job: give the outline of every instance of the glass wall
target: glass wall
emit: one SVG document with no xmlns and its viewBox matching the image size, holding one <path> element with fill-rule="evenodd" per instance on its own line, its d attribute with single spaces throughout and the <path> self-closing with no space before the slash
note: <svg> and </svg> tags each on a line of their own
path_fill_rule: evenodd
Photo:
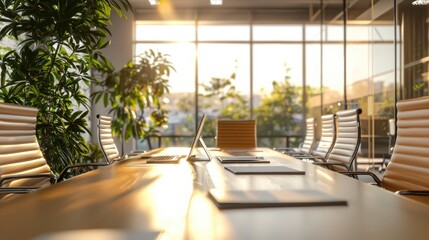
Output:
<svg viewBox="0 0 429 240">
<path fill-rule="evenodd" d="M 193 132 L 196 121 L 194 117 L 195 113 L 195 102 L 194 94 L 196 90 L 195 85 L 195 76 L 196 66 L 195 62 L 196 56 L 196 50 L 194 42 L 195 36 L 195 28 L 193 24 L 188 22 L 174 23 L 168 22 L 164 22 L 153 24 L 146 24 L 142 22 L 136 22 L 135 31 L 135 55 L 137 56 L 147 51 L 151 50 L 167 54 L 175 69 L 171 73 L 169 81 L 170 87 L 170 95 L 163 100 L 169 113 L 169 124 L 167 129 L 161 129 L 162 136 L 176 136 L 172 138 L 168 137 L 163 137 L 161 145 L 183 145 L 189 141 L 188 136 L 190 132 Z M 147 142 L 139 142 L 138 150 L 147 148 Z M 151 146 L 158 147 L 157 141 L 154 141 Z"/>
<path fill-rule="evenodd" d="M 195 15 L 201 17 L 192 22 L 137 21 L 135 29 L 135 54 L 140 54 L 151 49 L 168 54 L 176 70 L 170 78 L 172 88 L 167 107 L 170 112 L 170 126 L 163 131 L 162 145 L 187 145 L 191 139 L 196 117 L 205 112 L 208 116 L 203 133 L 209 145 L 215 146 L 215 124 L 217 119 L 240 119 L 253 118 L 257 120 L 258 138 L 258 146 L 284 146 L 298 143 L 305 132 L 303 121 L 306 112 L 303 107 L 304 59 L 305 38 L 304 34 L 305 24 L 282 24 L 267 22 L 258 22 L 251 24 L 248 20 L 249 13 L 244 12 L 241 19 L 236 19 L 236 14 L 226 13 L 221 15 L 228 20 L 213 20 L 209 16 Z"/>
<path fill-rule="evenodd" d="M 215 118 L 255 118 L 258 123 L 258 145 L 264 147 L 298 144 L 305 133 L 304 119 L 310 117 L 319 119 L 321 115 L 358 107 L 362 109 L 362 143 L 358 157 L 372 161 L 383 156 L 388 150 L 388 144 L 395 129 L 391 124 L 395 118 L 395 102 L 401 99 L 428 95 L 429 78 L 428 73 L 428 20 L 429 5 L 415 5 L 412 0 L 396 1 L 348 0 L 335 2 L 322 1 L 318 4 L 303 4 L 291 13 L 291 9 L 265 10 L 193 10 L 192 20 L 169 22 L 148 20 L 136 22 L 136 37 L 135 44 L 136 54 L 153 48 L 171 55 L 176 71 L 171 78 L 172 92 L 169 102 L 171 127 L 164 133 L 178 137 L 187 135 L 190 140 L 189 130 L 195 128 L 196 117 L 205 111 L 210 117 L 205 133 L 211 140 L 210 144 L 214 145 Z M 178 144 L 170 140 L 162 144 Z"/>
<path fill-rule="evenodd" d="M 399 38 L 401 43 L 399 46 L 402 55 L 400 59 L 401 73 L 400 71 L 401 81 L 401 98 L 407 99 L 422 96 L 427 96 L 429 93 L 428 83 L 429 79 L 428 71 L 429 67 L 429 54 L 428 50 L 429 46 L 429 20 L 429 5 L 422 5 L 412 4 L 416 1 L 407 0 L 399 1 L 397 18 L 400 29 L 400 33 Z"/>
<path fill-rule="evenodd" d="M 395 36 L 394 7 L 395 5 L 393 1 L 381 4 L 381 2 L 369 0 L 361 0 L 354 4 L 352 0 L 348 2 L 347 9 L 348 14 L 347 18 L 346 35 L 346 92 L 348 108 L 353 108 L 360 107 L 362 110 L 361 118 L 362 136 L 362 141 L 360 151 L 360 156 L 371 160 L 381 158 L 388 152 L 389 130 L 389 119 L 394 118 L 395 92 L 394 93 L 395 73 Z"/>
</svg>

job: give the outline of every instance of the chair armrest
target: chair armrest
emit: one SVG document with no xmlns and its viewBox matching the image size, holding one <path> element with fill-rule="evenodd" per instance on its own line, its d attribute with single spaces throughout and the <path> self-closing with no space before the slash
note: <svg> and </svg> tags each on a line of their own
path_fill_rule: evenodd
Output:
<svg viewBox="0 0 429 240">
<path fill-rule="evenodd" d="M 396 191 L 395 194 L 404 195 L 408 195 L 425 196 L 429 196 L 429 190 L 399 190 L 401 191 Z"/>
<path fill-rule="evenodd" d="M 293 157 L 298 156 L 312 156 L 301 152 L 289 152 L 291 153 L 286 153 L 289 155 Z"/>
<path fill-rule="evenodd" d="M 0 194 L 11 194 L 9 193 L 16 194 L 22 194 L 31 192 L 39 188 L 40 187 L 0 187 Z"/>
<path fill-rule="evenodd" d="M 83 163 L 79 164 L 71 165 L 65 167 L 61 172 L 59 176 L 57 181 L 55 182 L 60 182 L 64 180 L 65 176 L 65 175 L 69 169 L 75 168 L 90 167 L 94 167 L 105 166 L 109 164 L 107 163 Z"/>
<path fill-rule="evenodd" d="M 129 152 L 131 153 L 145 153 L 148 151 L 144 150 L 135 150 L 133 151 Z"/>
<path fill-rule="evenodd" d="M 132 151 L 125 155 L 125 158 L 130 157 L 138 156 L 142 154 L 142 153 L 146 153 L 148 151 L 142 150 L 135 150 L 133 151 Z"/>
<path fill-rule="evenodd" d="M 273 150 L 277 151 L 284 154 L 289 154 L 294 153 L 296 152 L 294 148 L 273 148 Z"/>
<path fill-rule="evenodd" d="M 295 148 L 287 147 L 280 147 L 276 148 L 273 148 L 273 150 L 278 151 L 285 151 L 292 150 Z"/>
<path fill-rule="evenodd" d="M 141 155 L 141 153 L 140 153 L 131 152 L 127 154 L 123 157 L 126 158 L 135 157 Z"/>
<path fill-rule="evenodd" d="M 49 178 L 52 184 L 56 182 L 56 177 L 54 174 L 50 173 L 46 173 L 44 174 L 21 174 L 11 175 L 3 177 L 0 178 L 0 186 L 3 185 L 4 182 L 8 180 L 24 179 L 29 178 Z"/>
<path fill-rule="evenodd" d="M 347 169 L 347 171 L 351 171 L 351 170 L 345 163 L 335 162 L 315 162 L 312 164 L 322 166 L 329 168 L 331 166 L 341 166 Z"/>
<path fill-rule="evenodd" d="M 305 159 L 310 159 L 315 161 L 317 160 L 321 162 L 323 162 L 326 160 L 322 157 L 313 155 L 297 155 L 292 157 L 295 157 L 293 158 L 302 159 L 300 160 Z"/>
<path fill-rule="evenodd" d="M 377 186 L 381 186 L 381 181 L 375 174 L 371 172 L 359 171 L 339 171 L 338 173 L 349 176 L 354 177 L 361 175 L 371 176 L 376 183 Z"/>
</svg>

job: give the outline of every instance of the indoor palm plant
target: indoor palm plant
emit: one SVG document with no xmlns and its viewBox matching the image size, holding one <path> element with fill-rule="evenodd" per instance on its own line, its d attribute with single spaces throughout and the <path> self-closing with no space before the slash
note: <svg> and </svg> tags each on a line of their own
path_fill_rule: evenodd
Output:
<svg viewBox="0 0 429 240">
<path fill-rule="evenodd" d="M 92 94 L 92 98 L 97 102 L 103 99 L 104 106 L 110 108 L 109 114 L 112 116 L 112 132 L 114 136 L 118 137 L 122 144 L 121 150 L 123 155 L 123 143 L 132 137 L 138 140 L 148 139 L 152 135 L 158 135 L 161 127 L 167 126 L 168 120 L 164 100 L 165 95 L 169 93 L 169 80 L 170 72 L 174 69 L 167 55 L 150 50 L 139 56 L 135 61 L 130 60 L 121 70 L 117 72 L 113 70 L 109 72 L 104 80 L 99 82 L 100 90 L 96 91 Z"/>
<path fill-rule="evenodd" d="M 110 33 L 108 29 L 110 15 L 113 8 L 120 16 L 124 17 L 126 11 L 130 10 L 131 6 L 128 0 L 75 0 L 71 1 L 43 0 L 0 0 L 0 39 L 13 37 L 17 43 L 17 47 L 4 54 L 0 60 L 1 82 L 0 99 L 5 102 L 17 103 L 35 107 L 39 110 L 37 126 L 37 133 L 40 145 L 49 164 L 54 171 L 58 171 L 66 165 L 78 161 L 88 154 L 88 145 L 82 134 L 89 131 L 87 127 L 87 117 L 89 109 L 89 99 L 83 92 L 83 86 L 89 86 L 94 79 L 90 73 L 90 69 L 105 71 L 112 66 L 100 51 L 110 44 L 106 39 Z"/>
</svg>

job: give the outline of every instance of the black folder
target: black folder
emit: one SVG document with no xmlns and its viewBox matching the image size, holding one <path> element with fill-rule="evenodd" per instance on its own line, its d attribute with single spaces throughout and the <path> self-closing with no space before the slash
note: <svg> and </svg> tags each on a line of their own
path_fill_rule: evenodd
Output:
<svg viewBox="0 0 429 240">
<path fill-rule="evenodd" d="M 305 189 L 293 190 L 232 190 L 210 189 L 208 195 L 211 200 L 221 209 L 242 208 L 280 207 L 293 207 L 316 206 L 330 206 L 347 205 L 347 201 L 330 195 L 324 192 L 316 190 Z"/>
</svg>

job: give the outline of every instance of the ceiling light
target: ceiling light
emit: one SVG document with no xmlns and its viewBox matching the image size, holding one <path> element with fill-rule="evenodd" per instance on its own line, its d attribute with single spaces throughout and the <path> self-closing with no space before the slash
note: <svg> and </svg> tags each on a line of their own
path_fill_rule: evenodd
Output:
<svg viewBox="0 0 429 240">
<path fill-rule="evenodd" d="M 222 5 L 222 0 L 210 0 L 210 4 L 213 5 Z"/>
<path fill-rule="evenodd" d="M 429 4 L 429 0 L 416 0 L 412 2 L 412 5 L 428 5 Z"/>
<path fill-rule="evenodd" d="M 159 0 L 148 0 L 151 6 L 152 5 L 158 5 L 159 4 Z"/>
</svg>

